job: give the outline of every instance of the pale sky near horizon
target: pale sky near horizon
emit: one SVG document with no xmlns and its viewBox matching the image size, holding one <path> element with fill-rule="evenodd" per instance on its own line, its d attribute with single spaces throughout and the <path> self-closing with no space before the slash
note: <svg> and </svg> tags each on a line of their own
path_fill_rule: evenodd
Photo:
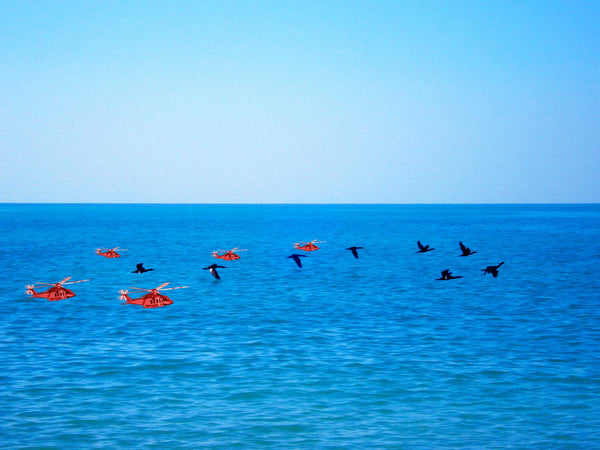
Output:
<svg viewBox="0 0 600 450">
<path fill-rule="evenodd" d="M 600 1 L 174 1 L 14 1 L 0 2 L 0 202 L 281 203 L 600 203 Z"/>
</svg>

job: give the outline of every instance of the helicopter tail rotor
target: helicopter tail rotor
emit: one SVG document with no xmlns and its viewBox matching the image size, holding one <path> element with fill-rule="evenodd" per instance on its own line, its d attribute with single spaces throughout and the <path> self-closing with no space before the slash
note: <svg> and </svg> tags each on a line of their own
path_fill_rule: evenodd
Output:
<svg viewBox="0 0 600 450">
<path fill-rule="evenodd" d="M 24 292 L 28 295 L 34 295 L 34 285 L 26 285 L 27 290 Z"/>
<path fill-rule="evenodd" d="M 120 290 L 120 294 L 119 300 L 121 300 L 126 301 L 128 297 L 128 295 L 127 297 L 128 291 L 126 290 Z"/>
</svg>

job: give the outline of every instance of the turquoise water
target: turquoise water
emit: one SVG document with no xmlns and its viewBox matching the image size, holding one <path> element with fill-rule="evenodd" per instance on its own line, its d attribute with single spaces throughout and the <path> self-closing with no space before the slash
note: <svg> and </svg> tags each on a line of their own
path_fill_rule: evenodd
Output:
<svg viewBox="0 0 600 450">
<path fill-rule="evenodd" d="M 381 448 L 597 448 L 600 441 L 600 277 L 600 205 L 5 205 L 0 205 L 0 251 L 3 281 L 0 291 L 4 306 L 0 321 L 0 445 L 4 448 L 161 448 L 166 447 Z M 190 288 L 165 292 L 175 303 L 156 310 L 121 304 L 118 291 L 131 287 L 153 288 L 165 282 Z M 91 281 L 73 285 L 74 298 L 53 302 L 25 296 L 25 284 L 60 281 L 68 276 Z M 295 252 L 295 241 L 324 240 L 317 252 L 306 253 L 301 270 L 287 256 Z M 246 249 L 235 262 L 213 260 L 212 250 Z M 95 254 L 96 247 L 126 247 L 120 259 L 107 259 Z M 202 269 L 215 261 L 224 266 L 219 282 Z M 436 280 L 445 268 L 464 278 L 447 281 Z M 416 253 L 417 239 L 437 249 L 425 254 Z M 459 258 L 458 240 L 478 253 Z M 503 262 L 496 279 L 480 269 Z M 138 262 L 155 271 L 132 275 Z M 364 246 L 356 260 L 345 247 Z"/>
</svg>

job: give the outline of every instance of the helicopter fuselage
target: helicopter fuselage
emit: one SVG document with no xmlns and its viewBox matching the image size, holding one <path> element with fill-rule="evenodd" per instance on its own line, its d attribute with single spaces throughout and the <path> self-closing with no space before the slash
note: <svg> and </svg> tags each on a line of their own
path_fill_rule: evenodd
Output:
<svg viewBox="0 0 600 450">
<path fill-rule="evenodd" d="M 111 250 L 104 252 L 97 250 L 96 253 L 107 258 L 119 258 L 120 256 L 120 254 L 113 250 Z"/>
<path fill-rule="evenodd" d="M 225 260 L 228 261 L 240 259 L 240 256 L 230 251 L 220 255 L 216 252 L 213 252 L 213 257 L 219 259 Z"/>
<path fill-rule="evenodd" d="M 173 301 L 168 297 L 157 292 L 151 292 L 139 298 L 130 298 L 127 294 L 123 294 L 123 299 L 125 300 L 125 304 L 134 304 L 143 306 L 145 308 L 151 308 L 162 307 L 168 305 L 173 304 Z"/>
<path fill-rule="evenodd" d="M 37 298 L 45 298 L 50 301 L 54 301 L 61 300 L 69 298 L 76 296 L 72 291 L 61 286 L 55 286 L 43 292 L 37 292 L 33 289 L 29 289 L 28 292 L 32 297 Z"/>
<path fill-rule="evenodd" d="M 319 247 L 314 244 L 310 243 L 300 246 L 299 244 L 295 244 L 295 248 L 298 249 L 306 251 L 314 251 L 319 249 Z"/>
</svg>

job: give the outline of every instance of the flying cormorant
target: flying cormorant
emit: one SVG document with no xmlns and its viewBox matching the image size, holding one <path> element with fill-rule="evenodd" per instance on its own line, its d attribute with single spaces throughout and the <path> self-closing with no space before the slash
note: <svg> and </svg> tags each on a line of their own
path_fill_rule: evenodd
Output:
<svg viewBox="0 0 600 450">
<path fill-rule="evenodd" d="M 495 279 L 498 275 L 498 268 L 504 264 L 504 262 L 502 262 L 495 266 L 488 266 L 484 269 L 482 269 L 485 275 L 489 273 L 493 275 L 493 276 Z"/>
<path fill-rule="evenodd" d="M 459 242 L 459 243 L 462 253 L 462 254 L 458 256 L 468 256 L 478 252 L 474 251 L 472 251 L 461 242 Z"/>
<path fill-rule="evenodd" d="M 354 246 L 346 249 L 346 250 L 350 250 L 356 259 L 360 258 L 358 256 L 358 254 L 357 249 L 361 249 L 364 247 L 360 247 Z"/>
<path fill-rule="evenodd" d="M 419 249 L 417 252 L 425 253 L 426 252 L 434 250 L 434 248 L 430 248 L 429 245 L 424 245 L 419 241 L 417 241 L 417 246 L 418 244 Z"/>
<path fill-rule="evenodd" d="M 295 262 L 299 268 L 302 268 L 302 263 L 300 259 L 300 257 L 306 257 L 306 255 L 297 254 L 293 254 L 289 256 L 288 257 L 288 258 L 292 258 Z"/>
<path fill-rule="evenodd" d="M 155 270 L 153 269 L 146 269 L 143 267 L 143 263 L 140 263 L 136 265 L 136 270 L 131 273 L 143 273 L 145 272 Z"/>
<path fill-rule="evenodd" d="M 441 272 L 442 277 L 440 278 L 437 279 L 439 280 L 448 280 L 462 278 L 462 276 L 453 276 L 449 269 L 447 269 Z"/>
<path fill-rule="evenodd" d="M 203 270 L 209 270 L 211 274 L 215 279 L 220 280 L 220 277 L 216 269 L 219 268 L 226 268 L 226 267 L 215 264 L 212 264 L 207 267 L 203 268 Z"/>
</svg>

